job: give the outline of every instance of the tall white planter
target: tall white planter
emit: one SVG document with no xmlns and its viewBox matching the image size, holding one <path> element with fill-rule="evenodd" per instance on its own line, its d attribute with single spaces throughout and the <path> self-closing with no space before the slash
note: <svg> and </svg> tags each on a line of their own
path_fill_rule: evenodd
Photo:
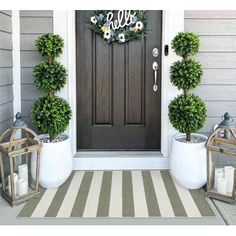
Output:
<svg viewBox="0 0 236 236">
<path fill-rule="evenodd" d="M 199 143 L 187 143 L 179 141 L 180 137 L 185 137 L 185 134 L 179 134 L 174 137 L 172 145 L 172 149 L 170 163 L 170 170 L 171 174 L 178 183 L 184 187 L 190 189 L 197 189 L 203 187 L 206 183 L 207 179 L 206 160 L 206 151 L 205 147 L 207 136 L 199 134 L 191 134 L 194 136 L 199 136 L 206 141 Z"/>
<path fill-rule="evenodd" d="M 40 165 L 39 182 L 42 187 L 47 188 L 55 188 L 63 184 L 70 175 L 72 171 L 73 160 L 72 155 L 70 140 L 67 135 L 63 135 L 66 140 L 55 143 L 43 143 L 42 145 L 40 161 Z M 34 158 L 31 163 L 31 168 L 32 176 L 35 176 L 35 164 Z M 43 139 L 44 134 L 38 137 Z"/>
</svg>

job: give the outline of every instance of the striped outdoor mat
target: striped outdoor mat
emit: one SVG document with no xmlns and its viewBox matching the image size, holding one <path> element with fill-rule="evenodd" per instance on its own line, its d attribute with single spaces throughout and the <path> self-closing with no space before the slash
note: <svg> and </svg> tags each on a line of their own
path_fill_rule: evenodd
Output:
<svg viewBox="0 0 236 236">
<path fill-rule="evenodd" d="M 41 197 L 32 199 L 26 204 L 20 213 L 18 217 L 29 217 L 34 218 L 53 217 L 58 218 L 81 217 L 85 218 L 106 217 L 113 218 L 130 217 L 137 217 L 141 218 L 154 217 L 167 217 L 171 218 L 178 217 L 205 217 L 214 216 L 213 212 L 204 196 L 203 191 L 197 190 L 187 190 L 178 185 L 171 177 L 168 171 L 86 171 L 74 171 L 66 183 L 58 188 L 52 189 L 41 189 Z"/>
</svg>

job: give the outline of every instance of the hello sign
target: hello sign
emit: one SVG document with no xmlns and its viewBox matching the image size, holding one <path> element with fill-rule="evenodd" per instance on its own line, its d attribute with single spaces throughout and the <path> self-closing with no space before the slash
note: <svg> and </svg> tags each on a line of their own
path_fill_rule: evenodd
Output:
<svg viewBox="0 0 236 236">
<path fill-rule="evenodd" d="M 110 28 L 113 28 L 111 29 L 116 30 L 120 28 L 125 28 L 123 27 L 131 25 L 135 23 L 134 18 L 136 14 L 136 12 L 132 13 L 131 14 L 131 10 L 119 10 L 117 14 L 117 19 L 112 19 L 114 18 L 114 14 L 113 12 L 109 12 L 107 15 L 107 22 L 111 23 L 110 24 Z"/>
<path fill-rule="evenodd" d="M 106 42 L 111 43 L 113 42 L 124 43 L 134 39 L 138 39 L 145 35 L 148 31 L 146 27 L 146 23 L 147 11 L 143 11 L 139 10 L 135 11 L 131 10 L 120 10 L 115 12 L 111 10 L 107 11 L 97 10 L 99 11 L 94 11 L 91 15 L 90 19 L 90 23 L 91 29 L 100 34 Z"/>
</svg>

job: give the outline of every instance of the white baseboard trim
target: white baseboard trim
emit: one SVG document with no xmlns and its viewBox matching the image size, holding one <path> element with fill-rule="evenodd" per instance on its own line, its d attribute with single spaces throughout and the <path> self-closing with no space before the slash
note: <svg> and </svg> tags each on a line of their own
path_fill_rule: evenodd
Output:
<svg viewBox="0 0 236 236">
<path fill-rule="evenodd" d="M 102 155 L 101 156 L 102 152 L 96 154 L 96 152 L 83 152 L 77 153 L 73 160 L 73 169 L 76 170 L 139 170 L 162 169 L 169 169 L 169 158 L 165 158 L 160 156 L 153 152 L 145 153 L 132 152 L 127 154 L 127 152 L 122 153 L 116 152 L 109 156 L 109 152 L 106 153 L 106 155 Z"/>
</svg>

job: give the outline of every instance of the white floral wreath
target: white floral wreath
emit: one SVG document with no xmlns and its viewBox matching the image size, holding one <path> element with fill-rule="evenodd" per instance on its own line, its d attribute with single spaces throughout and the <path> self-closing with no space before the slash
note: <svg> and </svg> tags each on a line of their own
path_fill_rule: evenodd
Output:
<svg viewBox="0 0 236 236">
<path fill-rule="evenodd" d="M 114 11 L 108 10 L 99 10 L 93 12 L 90 18 L 90 25 L 92 30 L 102 35 L 106 42 L 111 43 L 116 42 L 120 43 L 124 43 L 134 39 L 139 39 L 147 34 L 148 30 L 147 31 L 146 25 L 147 11 L 142 11 L 122 10 L 118 11 L 115 17 Z"/>
</svg>

